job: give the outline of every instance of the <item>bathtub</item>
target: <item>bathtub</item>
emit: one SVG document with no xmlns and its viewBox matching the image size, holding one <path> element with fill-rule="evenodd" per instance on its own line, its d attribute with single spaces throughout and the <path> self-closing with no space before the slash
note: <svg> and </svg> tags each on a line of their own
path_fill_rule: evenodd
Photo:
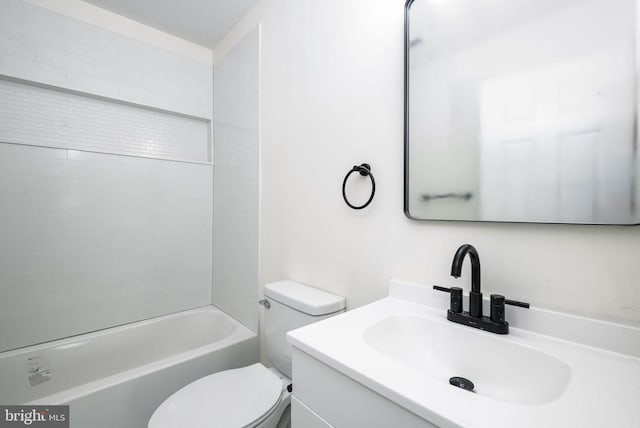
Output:
<svg viewBox="0 0 640 428">
<path fill-rule="evenodd" d="M 248 365 L 258 362 L 259 346 L 256 334 L 214 307 L 209 306 L 11 351 L 0 353 L 0 404 L 43 404 L 47 405 L 70 404 L 70 428 L 144 428 L 157 406 L 169 396 L 183 386 L 201 377 L 219 371 Z"/>
</svg>

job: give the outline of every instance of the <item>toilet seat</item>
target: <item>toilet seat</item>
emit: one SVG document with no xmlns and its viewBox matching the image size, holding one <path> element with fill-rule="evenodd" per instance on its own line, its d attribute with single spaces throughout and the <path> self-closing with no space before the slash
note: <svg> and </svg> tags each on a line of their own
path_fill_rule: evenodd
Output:
<svg viewBox="0 0 640 428">
<path fill-rule="evenodd" d="M 184 427 L 197 428 L 228 428 L 251 427 L 266 417 L 279 403 L 283 388 L 283 380 L 259 363 L 247 367 L 219 372 L 192 382 L 169 397 L 156 409 L 148 424 L 148 428 L 180 428 Z"/>
</svg>

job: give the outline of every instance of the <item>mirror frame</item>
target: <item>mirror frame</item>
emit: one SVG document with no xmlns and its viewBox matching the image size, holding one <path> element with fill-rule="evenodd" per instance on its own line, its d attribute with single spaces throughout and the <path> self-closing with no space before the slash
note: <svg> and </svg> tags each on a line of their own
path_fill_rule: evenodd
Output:
<svg viewBox="0 0 640 428">
<path fill-rule="evenodd" d="M 489 223 L 537 224 L 548 225 L 604 226 L 640 226 L 640 214 L 637 223 L 586 223 L 538 222 L 503 220 L 457 219 L 430 219 L 413 217 L 409 210 L 409 98 L 410 82 L 409 78 L 410 24 L 410 9 L 415 0 L 406 0 L 404 8 L 404 105 L 403 160 L 404 164 L 403 179 L 403 210 L 406 217 L 411 220 L 418 221 Z M 639 127 L 640 109 L 640 54 L 638 50 L 640 46 L 640 22 L 636 22 L 636 62 L 637 66 L 635 71 L 636 77 L 636 107 L 634 123 L 634 146 L 640 147 L 640 131 Z M 640 186 L 640 181 L 637 177 L 633 186 Z M 640 199 L 632 201 L 636 206 L 640 206 Z M 636 2 L 640 13 L 640 0 Z M 640 156 L 640 151 L 636 150 L 636 157 Z M 640 176 L 640 171 L 636 171 L 635 176 Z"/>
<path fill-rule="evenodd" d="M 403 160 L 404 164 L 403 191 L 403 208 L 405 216 L 412 220 L 423 220 L 418 218 L 412 217 L 409 211 L 409 122 L 409 55 L 410 31 L 409 27 L 410 21 L 410 8 L 414 0 L 406 0 L 404 8 L 404 96 L 404 113 L 403 124 L 404 128 L 403 139 Z"/>
</svg>

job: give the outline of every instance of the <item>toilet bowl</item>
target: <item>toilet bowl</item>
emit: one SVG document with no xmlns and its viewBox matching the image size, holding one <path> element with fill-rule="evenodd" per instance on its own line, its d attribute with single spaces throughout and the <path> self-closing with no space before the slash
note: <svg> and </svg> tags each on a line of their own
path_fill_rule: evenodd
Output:
<svg viewBox="0 0 640 428">
<path fill-rule="evenodd" d="M 286 342 L 286 332 L 338 314 L 345 311 L 345 298 L 292 281 L 288 280 L 265 285 L 265 299 L 261 301 L 265 308 L 264 324 L 267 353 L 275 367 L 268 368 L 259 363 L 246 367 L 218 372 L 194 381 L 176 392 L 164 401 L 156 410 L 149 421 L 147 428 L 290 428 L 291 372 L 291 348 Z"/>
<path fill-rule="evenodd" d="M 289 379 L 274 369 L 269 369 L 258 363 L 247 367 L 219 372 L 197 380 L 179 390 L 162 403 L 154 413 L 148 424 L 148 428 L 174 428 L 178 427 L 201 428 L 232 428 L 286 428 L 290 426 L 288 414 L 282 415 L 288 411 L 291 393 L 286 389 L 290 383 Z"/>
</svg>

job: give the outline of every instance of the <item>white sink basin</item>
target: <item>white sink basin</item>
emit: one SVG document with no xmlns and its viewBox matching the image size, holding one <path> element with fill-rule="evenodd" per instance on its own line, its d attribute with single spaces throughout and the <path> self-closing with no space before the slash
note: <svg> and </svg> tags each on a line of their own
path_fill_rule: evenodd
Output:
<svg viewBox="0 0 640 428">
<path fill-rule="evenodd" d="M 298 352 L 305 353 L 430 423 L 441 428 L 552 428 L 569 427 L 592 428 L 638 428 L 640 418 L 640 327 L 626 326 L 534 308 L 529 309 L 509 308 L 507 315 L 510 325 L 509 335 L 499 335 L 451 322 L 445 318 L 450 296 L 434 292 L 430 287 L 396 281 L 391 284 L 389 297 L 288 333 L 289 340 Z M 471 380 L 475 386 L 475 393 L 450 385 L 449 378 L 458 376 Z M 321 380 L 313 388 L 321 388 Z"/>
<path fill-rule="evenodd" d="M 566 390 L 571 374 L 569 366 L 560 360 L 543 352 L 511 342 L 500 336 L 470 328 L 419 316 L 392 315 L 374 324 L 363 332 L 364 341 L 373 348 L 395 361 L 423 375 L 427 375 L 438 381 L 448 384 L 451 377 L 458 376 L 472 381 L 475 386 L 474 392 L 497 400 L 519 404 L 536 405 L 554 401 Z"/>
</svg>

